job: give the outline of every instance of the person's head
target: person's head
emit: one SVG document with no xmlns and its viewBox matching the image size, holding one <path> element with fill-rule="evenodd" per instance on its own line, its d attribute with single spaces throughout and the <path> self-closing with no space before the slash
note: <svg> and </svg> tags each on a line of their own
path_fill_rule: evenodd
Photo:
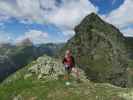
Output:
<svg viewBox="0 0 133 100">
<path fill-rule="evenodd" d="M 66 50 L 65 57 L 71 56 L 72 54 L 71 55 L 71 50 L 67 49 L 69 50 Z"/>
</svg>

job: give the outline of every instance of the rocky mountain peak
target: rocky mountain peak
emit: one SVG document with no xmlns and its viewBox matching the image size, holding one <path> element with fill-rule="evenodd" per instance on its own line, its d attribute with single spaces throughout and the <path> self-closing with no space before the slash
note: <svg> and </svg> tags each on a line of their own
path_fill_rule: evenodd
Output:
<svg viewBox="0 0 133 100">
<path fill-rule="evenodd" d="M 98 20 L 103 22 L 99 16 L 95 13 L 92 13 L 88 15 L 84 18 L 84 21 L 87 21 L 88 18 L 88 21 L 93 21 L 91 20 L 96 21 Z"/>
<path fill-rule="evenodd" d="M 96 14 L 95 13 L 91 13 L 91 14 L 87 16 L 82 20 L 80 24 L 75 27 L 75 32 L 78 34 L 83 34 L 81 35 L 86 34 L 89 32 L 89 33 L 96 32 L 94 33 L 98 32 L 99 34 L 102 33 L 106 36 L 108 36 L 112 39 L 116 38 L 118 41 L 120 37 L 121 40 L 124 40 L 124 36 L 123 35 L 119 30 L 120 29 L 118 29 L 114 26 L 108 23 L 101 18 Z"/>
<path fill-rule="evenodd" d="M 84 69 L 89 79 L 100 82 L 109 82 L 116 85 L 122 86 L 126 86 L 127 82 L 126 73 L 126 69 L 128 65 L 127 63 L 127 59 L 128 59 L 126 54 L 125 39 L 122 34 L 117 28 L 110 24 L 102 20 L 99 16 L 94 13 L 92 13 L 84 18 L 79 25 L 75 27 L 75 36 L 71 38 L 62 50 L 63 55 L 65 51 L 68 48 L 72 50 L 73 54 L 75 57 L 77 65 L 83 69 Z"/>
</svg>

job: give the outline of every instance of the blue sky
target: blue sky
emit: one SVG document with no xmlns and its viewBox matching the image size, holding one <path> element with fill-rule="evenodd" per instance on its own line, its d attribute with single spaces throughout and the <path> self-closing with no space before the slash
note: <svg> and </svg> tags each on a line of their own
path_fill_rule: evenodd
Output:
<svg viewBox="0 0 133 100">
<path fill-rule="evenodd" d="M 93 4 L 99 8 L 99 9 L 98 13 L 103 14 L 107 14 L 113 10 L 118 8 L 119 6 L 123 4 L 124 0 L 90 0 Z"/>
<path fill-rule="evenodd" d="M 54 43 L 65 42 L 69 39 L 75 34 L 73 30 L 75 26 L 75 25 L 79 24 L 82 19 L 87 15 L 93 12 L 97 13 L 104 20 L 114 25 L 120 29 L 126 36 L 133 36 L 133 17 L 132 19 L 133 12 L 131 11 L 133 3 L 133 1 L 131 0 L 11 0 L 1 0 L 0 3 L 0 41 L 1 43 L 5 42 L 9 42 L 13 43 L 20 42 L 26 38 L 28 38 L 36 44 L 41 43 L 53 42 Z"/>
<path fill-rule="evenodd" d="M 4 27 L 2 28 L 1 26 L 1 31 L 3 31 L 11 37 L 11 41 L 14 41 L 15 39 L 20 37 L 20 38 L 24 36 L 26 32 L 30 31 L 31 30 L 36 30 L 42 32 L 43 35 L 43 32 L 48 33 L 48 37 L 49 35 L 47 42 L 52 42 L 56 41 L 57 42 L 62 42 L 65 38 L 62 33 L 60 29 L 53 24 L 42 24 L 34 22 L 32 24 L 28 24 L 22 23 L 18 20 L 14 18 L 12 18 L 8 21 L 4 22 Z M 59 38 L 59 41 L 58 40 Z"/>
</svg>

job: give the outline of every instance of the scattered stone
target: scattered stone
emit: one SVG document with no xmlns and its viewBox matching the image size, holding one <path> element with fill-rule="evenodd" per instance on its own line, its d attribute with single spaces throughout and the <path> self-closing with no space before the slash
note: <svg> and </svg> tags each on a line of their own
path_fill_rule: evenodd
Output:
<svg viewBox="0 0 133 100">
<path fill-rule="evenodd" d="M 24 79 L 27 79 L 32 76 L 31 72 L 30 74 L 26 74 L 24 77 Z"/>
<path fill-rule="evenodd" d="M 121 93 L 118 95 L 126 100 L 133 100 L 133 92 L 131 91 L 127 93 Z"/>
<path fill-rule="evenodd" d="M 30 73 L 35 74 L 37 75 L 37 79 L 42 79 L 47 77 L 48 76 L 52 77 L 56 79 L 57 79 L 59 75 L 63 75 L 65 70 L 64 71 L 64 67 L 63 64 L 59 61 L 56 60 L 56 59 L 49 57 L 45 55 L 46 56 L 40 57 L 37 59 L 37 63 L 30 67 L 28 70 Z"/>
<path fill-rule="evenodd" d="M 24 100 L 21 95 L 17 95 L 19 96 L 14 97 L 13 100 Z"/>
</svg>

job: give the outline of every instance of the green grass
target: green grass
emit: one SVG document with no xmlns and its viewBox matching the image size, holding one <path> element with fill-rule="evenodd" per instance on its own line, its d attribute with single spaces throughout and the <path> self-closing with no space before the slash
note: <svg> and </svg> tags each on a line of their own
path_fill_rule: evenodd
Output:
<svg viewBox="0 0 133 100">
<path fill-rule="evenodd" d="M 61 100 L 116 100 L 115 97 L 118 100 L 124 100 L 118 96 L 118 93 L 126 91 L 126 89 L 119 88 L 115 88 L 107 85 L 105 84 L 101 84 L 97 83 L 97 84 L 90 82 L 86 83 L 80 82 L 82 83 L 77 83 L 72 77 L 70 80 L 71 84 L 70 86 L 66 86 L 64 81 L 62 77 L 61 79 L 57 80 L 51 80 L 47 81 L 45 80 L 41 80 L 25 79 L 27 80 L 22 79 L 16 80 L 8 84 L 4 84 L 0 85 L 0 100 L 11 100 L 16 96 L 20 95 L 23 99 L 24 100 Z"/>
</svg>

